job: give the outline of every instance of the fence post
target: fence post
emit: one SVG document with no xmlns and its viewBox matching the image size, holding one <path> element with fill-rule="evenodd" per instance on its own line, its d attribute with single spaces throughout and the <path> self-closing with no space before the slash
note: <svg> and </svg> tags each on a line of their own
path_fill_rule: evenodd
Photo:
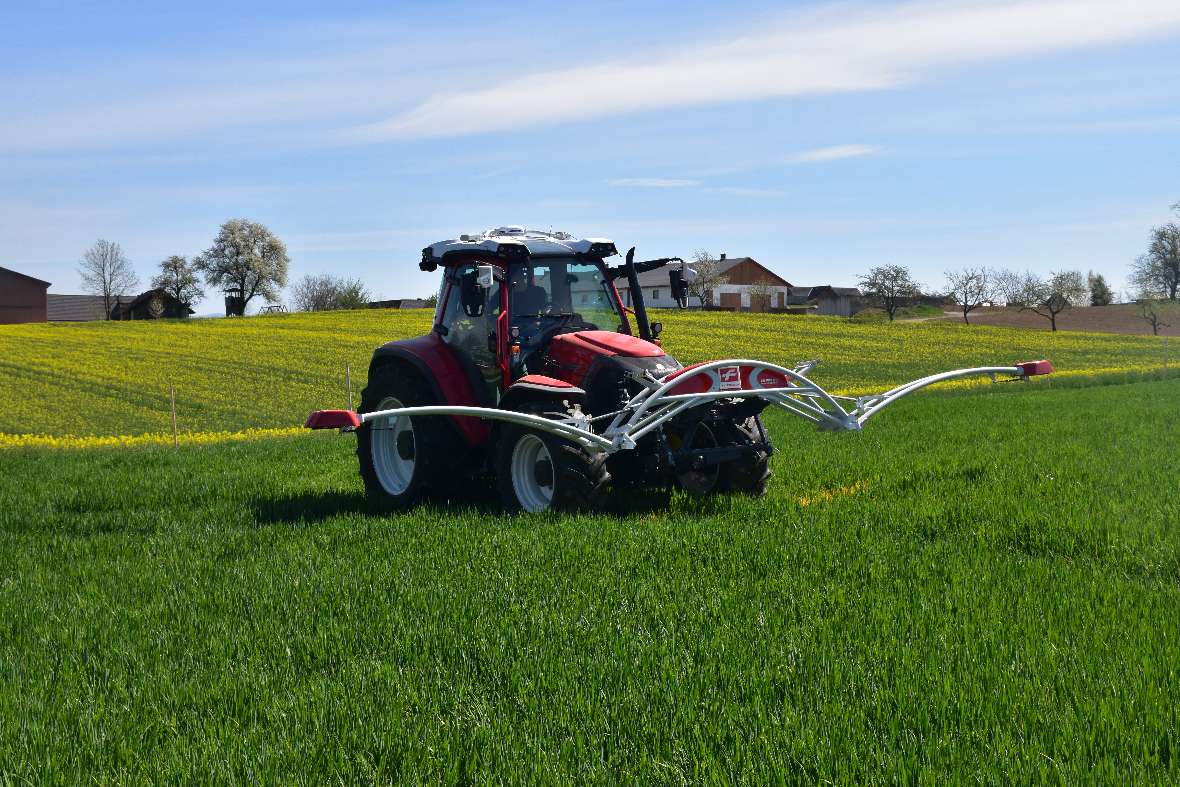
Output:
<svg viewBox="0 0 1180 787">
<path fill-rule="evenodd" d="M 170 382 L 171 417 L 172 415 L 172 441 L 174 449 L 178 447 L 177 434 L 177 421 L 175 401 L 174 385 Z"/>
</svg>

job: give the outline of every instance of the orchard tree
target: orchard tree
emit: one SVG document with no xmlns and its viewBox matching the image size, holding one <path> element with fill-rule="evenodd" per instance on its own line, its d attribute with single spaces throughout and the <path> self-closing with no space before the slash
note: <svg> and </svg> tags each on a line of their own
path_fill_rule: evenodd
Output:
<svg viewBox="0 0 1180 787">
<path fill-rule="evenodd" d="M 304 311 L 319 311 L 364 308 L 371 299 L 371 295 L 359 279 L 344 279 L 326 275 L 306 275 L 292 288 L 292 300 L 297 309 Z"/>
<path fill-rule="evenodd" d="M 372 295 L 360 279 L 339 279 L 338 284 L 337 309 L 355 309 L 366 308 L 372 299 Z"/>
<path fill-rule="evenodd" d="M 995 287 L 993 281 L 993 274 L 985 268 L 979 267 L 945 272 L 948 292 L 955 300 L 962 314 L 965 323 L 969 323 L 968 315 L 972 311 L 993 300 L 995 296 Z"/>
<path fill-rule="evenodd" d="M 152 287 L 163 290 L 178 301 L 187 307 L 191 307 L 205 296 L 194 265 L 190 264 L 184 256 L 172 255 L 159 263 L 160 273 L 152 278 Z"/>
<path fill-rule="evenodd" d="M 111 312 L 120 297 L 139 285 L 138 278 L 118 243 L 100 239 L 85 252 L 78 272 L 81 278 L 83 287 L 89 292 L 103 298 L 105 319 L 110 319 Z"/>
<path fill-rule="evenodd" d="M 305 275 L 291 287 L 291 301 L 297 310 L 310 312 L 315 311 L 324 311 L 333 309 L 336 293 L 335 283 L 332 277 L 327 275 Z"/>
<path fill-rule="evenodd" d="M 1026 274 L 1020 296 L 1022 311 L 1028 310 L 1049 320 L 1053 332 L 1057 330 L 1056 318 L 1059 314 L 1085 301 L 1088 291 L 1085 281 L 1079 271 L 1060 271 L 1052 273 L 1049 279 L 1043 279 L 1031 273 Z"/>
<path fill-rule="evenodd" d="M 1096 274 L 1090 271 L 1087 277 L 1087 282 L 1090 293 L 1090 306 L 1107 306 L 1114 302 L 1114 294 L 1102 274 Z"/>
<path fill-rule="evenodd" d="M 896 312 L 911 298 L 919 294 L 921 286 L 912 279 L 909 269 L 904 266 L 895 264 L 874 267 L 866 274 L 860 277 L 859 282 L 862 289 L 869 297 L 879 302 L 888 315 L 889 320 L 893 321 Z"/>
<path fill-rule="evenodd" d="M 1150 293 L 1173 301 L 1177 301 L 1180 288 L 1180 225 L 1173 222 L 1153 229 L 1150 236 L 1148 250 L 1133 262 L 1129 279 L 1133 287 L 1140 293 Z"/>
<path fill-rule="evenodd" d="M 727 278 L 721 271 L 719 261 L 708 250 L 698 249 L 693 253 L 691 269 L 696 275 L 686 282 L 689 295 L 697 298 L 703 308 L 706 304 L 711 305 L 713 292 L 717 287 L 726 283 Z"/>
<path fill-rule="evenodd" d="M 747 288 L 750 300 L 750 310 L 755 312 L 764 311 L 768 311 L 771 307 L 774 292 L 772 283 L 764 279 L 759 279 Z"/>
<path fill-rule="evenodd" d="M 1026 306 L 1022 301 L 1025 289 L 1025 278 L 1017 271 L 1009 269 L 1003 269 L 992 272 L 992 281 L 996 297 L 1004 301 L 1006 306 Z"/>
<path fill-rule="evenodd" d="M 193 267 L 204 275 L 206 284 L 225 290 L 236 290 L 239 294 L 233 308 L 226 311 L 241 317 L 252 298 L 260 295 L 270 303 L 278 303 L 280 290 L 286 286 L 289 261 L 285 245 L 264 225 L 243 219 L 230 219 L 223 224 L 213 245 L 194 261 Z"/>
<path fill-rule="evenodd" d="M 1137 301 L 1141 316 L 1151 327 L 1154 335 L 1158 336 L 1160 327 L 1170 327 L 1173 323 L 1162 321 L 1166 318 L 1173 319 L 1177 316 L 1177 305 L 1174 301 L 1152 298 L 1144 298 Z"/>
</svg>

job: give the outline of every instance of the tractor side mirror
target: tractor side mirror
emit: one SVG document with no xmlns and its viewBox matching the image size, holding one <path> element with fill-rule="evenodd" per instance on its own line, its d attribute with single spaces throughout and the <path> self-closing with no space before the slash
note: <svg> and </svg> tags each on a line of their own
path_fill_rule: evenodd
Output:
<svg viewBox="0 0 1180 787">
<path fill-rule="evenodd" d="M 676 301 L 678 307 L 683 309 L 688 307 L 688 285 L 683 270 L 678 269 L 674 269 L 669 272 L 670 286 L 672 298 Z"/>
<path fill-rule="evenodd" d="M 474 270 L 462 274 L 460 278 L 460 300 L 464 313 L 469 317 L 478 317 L 483 314 L 486 290 L 479 280 L 479 270 Z"/>
<path fill-rule="evenodd" d="M 489 265 L 481 265 L 476 267 L 477 281 L 480 286 L 485 289 L 489 289 L 494 285 L 495 270 L 493 266 Z"/>
<path fill-rule="evenodd" d="M 662 322 L 657 321 L 650 324 L 650 333 L 653 340 L 658 340 L 663 329 Z"/>
</svg>

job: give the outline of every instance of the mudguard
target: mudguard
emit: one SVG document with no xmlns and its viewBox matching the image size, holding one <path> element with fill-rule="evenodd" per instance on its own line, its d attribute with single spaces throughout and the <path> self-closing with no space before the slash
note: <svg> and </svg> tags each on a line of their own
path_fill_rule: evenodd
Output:
<svg viewBox="0 0 1180 787">
<path fill-rule="evenodd" d="M 431 388 L 441 406 L 486 406 L 490 404 L 477 397 L 476 392 L 483 389 L 470 378 L 474 371 L 466 369 L 456 352 L 435 332 L 420 337 L 390 342 L 378 348 L 374 353 L 370 366 L 370 375 L 377 365 L 391 361 L 405 363 L 418 372 Z M 452 421 L 462 437 L 473 447 L 487 441 L 491 430 L 487 421 L 472 417 L 450 416 Z"/>
</svg>

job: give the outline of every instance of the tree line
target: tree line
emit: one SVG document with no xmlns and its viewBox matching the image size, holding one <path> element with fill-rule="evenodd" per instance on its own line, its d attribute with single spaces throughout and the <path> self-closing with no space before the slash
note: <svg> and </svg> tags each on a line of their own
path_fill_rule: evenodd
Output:
<svg viewBox="0 0 1180 787">
<path fill-rule="evenodd" d="M 1057 331 L 1057 317 L 1065 311 L 1078 305 L 1105 306 L 1115 302 L 1115 293 L 1102 275 L 1091 272 L 1084 276 L 1078 270 L 1058 270 L 1045 277 L 1029 272 L 981 267 L 969 267 L 945 271 L 945 295 L 954 301 L 966 324 L 972 312 L 984 306 L 1003 305 L 1034 313 L 1048 320 L 1053 331 Z M 1180 224 L 1169 222 L 1151 230 L 1147 250 L 1131 263 L 1128 280 L 1133 289 L 1132 297 L 1155 334 L 1172 323 L 1162 321 L 1180 313 Z M 922 287 L 904 265 L 884 265 L 873 268 L 859 279 L 860 288 L 893 319 L 898 310 L 922 295 Z M 1180 216 L 1179 202 L 1171 207 Z"/>
<path fill-rule="evenodd" d="M 231 219 L 223 223 L 210 248 L 190 259 L 182 255 L 172 255 L 158 263 L 158 273 L 151 278 L 151 287 L 163 291 L 188 309 L 205 297 L 205 286 L 227 292 L 227 315 L 242 316 L 252 301 L 259 297 L 271 304 L 279 304 L 282 290 L 288 285 L 289 256 L 285 244 L 265 225 L 244 219 Z M 121 298 L 139 287 L 140 280 L 119 243 L 101 239 L 84 253 L 78 270 L 85 291 L 102 298 L 107 319 Z M 327 275 L 306 275 L 292 287 L 292 299 L 296 308 L 306 311 L 365 307 L 373 296 L 359 279 L 348 279 Z"/>
</svg>

